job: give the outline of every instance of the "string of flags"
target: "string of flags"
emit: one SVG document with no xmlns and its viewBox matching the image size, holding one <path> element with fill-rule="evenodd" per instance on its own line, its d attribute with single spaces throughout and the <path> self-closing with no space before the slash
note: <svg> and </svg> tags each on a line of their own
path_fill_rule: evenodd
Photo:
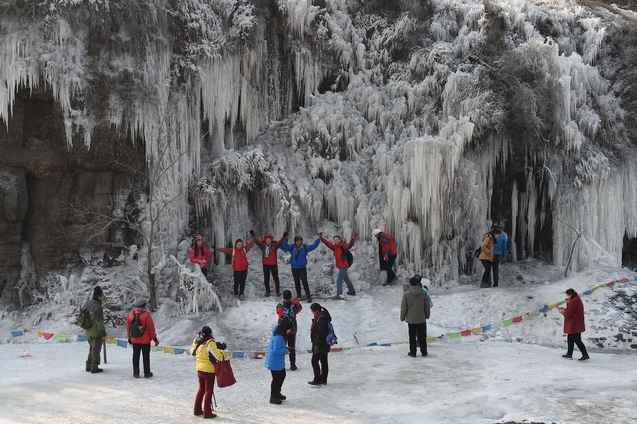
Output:
<svg viewBox="0 0 637 424">
<path fill-rule="evenodd" d="M 519 323 L 526 319 L 545 314 L 549 311 L 567 302 L 563 300 L 549 305 L 545 305 L 532 314 L 531 312 L 526 312 L 517 316 L 506 319 L 496 323 L 484 325 L 460 331 L 444 334 L 437 337 L 427 337 L 427 343 L 439 341 L 443 339 L 458 339 L 490 331 L 496 328 L 508 327 L 516 323 Z M 47 341 L 64 342 L 84 342 L 88 340 L 85 335 L 75 335 L 63 333 L 37 332 L 38 338 L 43 338 Z M 611 287 L 620 283 L 627 283 L 637 281 L 637 277 L 631 278 L 622 278 L 603 283 L 581 293 L 580 296 L 590 295 L 597 290 L 606 287 Z M 229 357 L 233 359 L 254 358 L 263 358 L 266 353 L 265 349 L 264 351 L 231 351 L 227 352 Z M 401 344 L 407 344 L 408 341 L 380 343 L 382 342 L 372 342 L 364 346 L 352 347 L 332 347 L 329 352 L 341 352 L 363 347 L 369 347 L 380 346 L 384 347 Z M 188 352 L 188 349 L 174 347 L 160 346 L 152 346 L 151 350 L 154 352 L 161 352 L 168 354 L 180 355 Z M 104 341 L 108 344 L 113 344 L 123 348 L 128 348 L 128 341 L 125 339 L 118 339 L 110 337 L 106 337 Z M 29 332 L 25 330 L 23 331 L 11 331 L 12 338 L 18 338 L 24 336 Z M 312 350 L 307 350 L 307 353 L 312 353 Z M 301 350 L 296 353 L 306 353 Z"/>
</svg>

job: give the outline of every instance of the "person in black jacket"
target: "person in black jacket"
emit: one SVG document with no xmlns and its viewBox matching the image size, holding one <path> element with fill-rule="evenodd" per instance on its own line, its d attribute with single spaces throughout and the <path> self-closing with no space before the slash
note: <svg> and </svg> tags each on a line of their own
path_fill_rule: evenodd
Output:
<svg viewBox="0 0 637 424">
<path fill-rule="evenodd" d="M 314 379 L 308 382 L 310 385 L 319 386 L 327 384 L 328 370 L 329 372 L 328 361 L 328 355 L 330 348 L 327 342 L 328 326 L 332 319 L 328 311 L 318 303 L 314 303 L 309 307 L 314 315 L 310 329 L 313 355 L 311 361 L 314 373 Z"/>
</svg>

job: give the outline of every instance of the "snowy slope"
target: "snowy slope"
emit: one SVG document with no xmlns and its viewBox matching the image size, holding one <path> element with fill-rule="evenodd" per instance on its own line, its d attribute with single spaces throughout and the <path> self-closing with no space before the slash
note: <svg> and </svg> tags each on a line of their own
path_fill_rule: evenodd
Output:
<svg viewBox="0 0 637 424">
<path fill-rule="evenodd" d="M 270 378 L 260 359 L 235 359 L 233 363 L 239 383 L 231 388 L 217 390 L 220 418 L 227 422 L 272 422 L 283 411 L 293 423 L 339 419 L 345 422 L 368 422 L 371 418 L 382 422 L 471 423 L 519 420 L 559 422 L 631 422 L 637 418 L 631 404 L 637 394 L 633 366 L 636 351 L 634 303 L 637 293 L 637 282 L 631 281 L 600 288 L 583 297 L 586 313 L 587 330 L 583 338 L 592 358 L 585 364 L 561 359 L 566 343 L 562 331 L 562 317 L 554 310 L 541 314 L 538 309 L 562 300 L 565 289 L 571 287 L 581 293 L 602 283 L 626 277 L 634 280 L 635 274 L 623 269 L 595 269 L 563 280 L 558 277 L 560 269 L 532 262 L 503 266 L 502 288 L 478 289 L 476 285 L 452 284 L 444 288 L 431 287 L 435 304 L 428 326 L 428 337 L 445 336 L 429 344 L 429 358 L 407 358 L 407 328 L 398 318 L 402 286 L 384 287 L 375 284 L 346 301 L 318 300 L 331 312 L 341 347 L 352 348 L 330 355 L 330 385 L 316 389 L 306 385 L 311 378 L 310 354 L 299 354 L 299 372 L 289 372 L 283 391 L 290 397 L 281 408 L 267 404 Z M 16 313 L 3 314 L 1 335 L 7 344 L 0 345 L 0 394 L 5 401 L 0 416 L 7 422 L 123 422 L 133 420 L 148 422 L 189 422 L 196 385 L 193 362 L 186 354 L 176 355 L 152 352 L 154 379 L 150 381 L 131 379 L 130 350 L 108 344 L 109 362 L 103 375 L 95 376 L 83 372 L 87 344 L 46 342 L 33 331 L 78 332 L 52 309 L 53 315 L 17 339 L 5 333 L 28 323 Z M 258 276 L 254 274 L 247 291 L 247 301 L 239 304 L 230 299 L 226 278 L 221 294 L 225 312 L 180 318 L 170 314 L 170 302 L 166 301 L 154 315 L 161 345 L 187 348 L 199 327 L 209 323 L 216 337 L 227 342 L 231 350 L 245 352 L 248 357 L 266 347 L 270 329 L 276 321 L 275 299 L 259 298 L 262 290 Z M 298 349 L 308 349 L 310 315 L 308 307 L 299 316 Z M 493 330 L 453 340 L 448 334 L 490 324 Z M 531 316 L 504 328 L 502 321 L 530 311 Z M 122 327 L 108 330 L 113 337 L 123 337 Z M 89 401 L 83 398 L 85 390 L 95 390 Z M 393 344 L 389 346 L 365 346 L 373 342 Z"/>
</svg>

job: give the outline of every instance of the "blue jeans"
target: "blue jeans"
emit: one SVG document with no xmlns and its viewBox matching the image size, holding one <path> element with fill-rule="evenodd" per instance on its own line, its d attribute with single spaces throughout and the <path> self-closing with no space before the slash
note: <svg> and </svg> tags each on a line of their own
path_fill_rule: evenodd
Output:
<svg viewBox="0 0 637 424">
<path fill-rule="evenodd" d="M 336 282 L 337 288 L 337 295 L 343 295 L 343 289 L 342 285 L 344 280 L 348 288 L 348 292 L 355 292 L 354 287 L 349 277 L 347 272 L 349 268 L 339 268 L 339 271 Z"/>
</svg>

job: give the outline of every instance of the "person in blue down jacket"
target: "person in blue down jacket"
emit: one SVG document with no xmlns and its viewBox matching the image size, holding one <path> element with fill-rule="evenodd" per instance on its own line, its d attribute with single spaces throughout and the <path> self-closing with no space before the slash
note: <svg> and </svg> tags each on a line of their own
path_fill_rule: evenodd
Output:
<svg viewBox="0 0 637 424">
<path fill-rule="evenodd" d="M 493 287 L 498 287 L 499 281 L 499 263 L 505 261 L 507 256 L 507 249 L 508 235 L 503 231 L 498 228 L 494 229 L 495 241 L 493 251 L 494 257 L 492 266 L 493 278 Z"/>
<path fill-rule="evenodd" d="M 307 253 L 317 248 L 320 243 L 320 239 L 315 240 L 315 242 L 310 245 L 303 243 L 303 238 L 298 235 L 294 237 L 294 245 L 289 245 L 287 238 L 284 238 L 282 242 L 282 248 L 291 253 L 290 261 L 292 273 L 294 280 L 297 297 L 299 299 L 303 299 L 301 293 L 301 280 L 306 294 L 306 299 L 308 303 L 312 303 L 312 299 L 307 277 Z"/>
<path fill-rule="evenodd" d="M 290 320 L 284 320 L 273 328 L 269 346 L 264 363 L 265 367 L 271 371 L 272 377 L 270 399 L 270 403 L 275 404 L 280 404 L 287 398 L 281 392 L 282 385 L 286 377 L 285 364 L 285 355 L 289 353 L 286 346 L 288 334 L 292 331 L 293 325 Z"/>
</svg>

